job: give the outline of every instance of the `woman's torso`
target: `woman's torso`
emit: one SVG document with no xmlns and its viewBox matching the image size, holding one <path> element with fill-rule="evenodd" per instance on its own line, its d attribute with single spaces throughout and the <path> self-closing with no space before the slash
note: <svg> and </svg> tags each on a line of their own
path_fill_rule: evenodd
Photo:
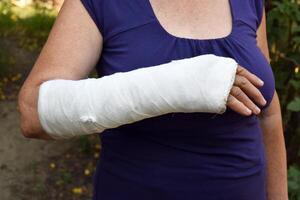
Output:
<svg viewBox="0 0 300 200">
<path fill-rule="evenodd" d="M 139 194 L 142 199 L 161 197 L 173 199 L 192 199 L 195 195 L 202 199 L 264 199 L 264 173 L 265 162 L 262 138 L 262 131 L 259 125 L 259 118 L 255 115 L 243 116 L 229 109 L 222 115 L 210 113 L 171 113 L 106 130 L 100 134 L 102 145 L 101 155 L 95 179 L 95 195 L 106 199 L 116 199 L 125 195 L 130 196 Z M 264 86 L 259 89 L 267 101 L 266 109 L 272 99 L 275 89 L 274 78 L 271 67 L 257 45 L 256 40 L 256 32 L 261 19 L 263 2 L 259 0 L 229 0 L 230 10 L 232 17 L 232 29 L 228 35 L 215 39 L 194 39 L 175 36 L 166 31 L 157 18 L 149 0 L 103 0 L 94 5 L 104 42 L 103 50 L 96 68 L 99 76 L 109 75 L 120 71 L 128 71 L 143 67 L 156 65 L 175 60 L 211 53 L 221 56 L 232 57 L 242 66 L 255 74 L 265 82 Z M 115 188 L 109 189 L 110 185 Z"/>
</svg>

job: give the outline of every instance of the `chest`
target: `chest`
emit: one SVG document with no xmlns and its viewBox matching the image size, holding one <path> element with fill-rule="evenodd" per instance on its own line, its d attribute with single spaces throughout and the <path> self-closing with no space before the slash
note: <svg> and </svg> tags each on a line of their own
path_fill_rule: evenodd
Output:
<svg viewBox="0 0 300 200">
<path fill-rule="evenodd" d="M 232 15 L 231 0 L 220 0 L 216 1 L 204 0 L 167 0 L 163 1 L 159 0 L 147 0 L 153 15 L 163 28 L 172 35 L 179 37 L 199 39 L 211 39 L 223 37 L 227 36 L 231 32 L 232 28 Z"/>
<path fill-rule="evenodd" d="M 121 60 L 129 58 L 133 61 L 127 64 L 142 66 L 141 65 L 147 66 L 150 58 L 155 62 L 150 62 L 152 65 L 161 62 L 165 62 L 178 57 L 182 58 L 203 53 L 218 53 L 218 50 L 223 51 L 228 54 L 232 50 L 227 48 L 233 45 L 238 45 L 243 49 L 249 49 L 249 44 L 255 49 L 256 41 L 256 25 L 257 17 L 248 1 L 242 2 L 239 0 L 220 0 L 216 1 L 202 0 L 128 0 L 122 1 L 118 0 L 113 0 L 106 8 L 104 13 L 107 17 L 104 21 L 105 26 L 103 30 L 104 40 L 104 48 L 102 54 L 103 58 L 113 57 L 117 60 Z M 104 63 L 107 65 L 113 65 L 116 63 Z"/>
</svg>

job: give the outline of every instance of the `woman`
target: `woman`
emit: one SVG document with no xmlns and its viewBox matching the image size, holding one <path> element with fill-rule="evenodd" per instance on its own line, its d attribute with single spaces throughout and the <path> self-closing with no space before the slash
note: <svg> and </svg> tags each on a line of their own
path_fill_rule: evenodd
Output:
<svg viewBox="0 0 300 200">
<path fill-rule="evenodd" d="M 36 109 L 38 87 L 42 82 L 56 78 L 71 79 L 80 79 L 86 77 L 95 66 L 100 77 L 120 71 L 128 71 L 140 66 L 161 64 L 172 59 L 180 59 L 210 53 L 234 58 L 239 64 L 258 76 L 266 83 L 259 90 L 268 103 L 257 113 L 251 103 L 246 104 L 256 114 L 242 115 L 242 104 L 234 103 L 238 100 L 246 102 L 244 93 L 231 93 L 228 109 L 224 114 L 216 117 L 209 113 L 173 113 L 147 119 L 106 131 L 100 134 L 102 145 L 101 157 L 95 174 L 94 199 L 201 199 L 260 200 L 287 199 L 286 166 L 286 159 L 280 108 L 273 75 L 269 64 L 264 7 L 262 0 L 222 0 L 218 1 L 200 0 L 119 0 L 66 0 L 62 7 L 46 43 L 29 76 L 23 86 L 19 96 L 19 102 L 21 113 L 22 132 L 26 137 L 45 139 L 50 139 L 40 126 Z"/>
</svg>

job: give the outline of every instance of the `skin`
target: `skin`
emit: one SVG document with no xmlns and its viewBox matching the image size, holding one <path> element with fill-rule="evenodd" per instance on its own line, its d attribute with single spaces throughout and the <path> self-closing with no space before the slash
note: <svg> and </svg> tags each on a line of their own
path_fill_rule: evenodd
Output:
<svg viewBox="0 0 300 200">
<path fill-rule="evenodd" d="M 26 137 L 47 140 L 53 140 L 42 128 L 38 117 L 37 108 L 38 92 L 40 84 L 45 81 L 59 78 L 64 79 L 77 80 L 87 78 L 95 66 L 101 54 L 103 46 L 103 39 L 100 32 L 79 0 L 65 0 L 58 15 L 46 42 L 30 73 L 24 83 L 19 93 L 18 100 L 20 115 L 20 125 L 22 134 Z M 286 166 L 286 159 L 282 126 L 280 109 L 278 97 L 276 91 L 270 106 L 263 112 L 255 112 L 256 103 L 263 105 L 264 98 L 257 88 L 261 86 L 258 77 L 251 73 L 241 66 L 239 66 L 234 83 L 229 96 L 227 106 L 239 113 L 243 115 L 247 115 L 252 114 L 246 112 L 248 107 L 254 113 L 259 116 L 263 132 L 266 149 L 268 164 L 268 200 L 283 200 L 287 199 Z M 194 17 L 204 12 L 192 12 L 195 7 L 195 1 L 179 1 L 175 3 L 181 5 L 176 8 L 171 9 L 174 4 L 169 0 L 155 2 L 152 0 L 151 3 L 155 12 L 161 23 L 167 30 L 186 38 L 216 38 L 221 37 L 230 33 L 231 22 L 224 23 L 223 19 L 230 19 L 230 9 L 226 0 L 222 0 L 222 4 L 217 4 L 213 1 L 201 0 L 197 1 L 205 11 L 206 15 L 202 14 L 198 19 Z M 269 59 L 264 17 L 257 33 L 258 44 L 265 56 Z M 205 32 L 201 26 L 209 26 L 207 22 L 214 24 L 221 24 L 225 26 L 217 31 L 211 31 Z M 215 12 L 210 8 L 218 8 L 220 12 Z M 184 22 L 173 24 L 181 20 L 176 19 L 186 19 Z M 178 16 L 178 13 L 183 13 L 186 17 Z M 255 103 L 250 100 L 250 96 L 257 101 Z M 215 35 L 211 35 L 211 33 L 219 33 Z M 182 8 L 180 12 L 175 11 Z M 218 17 L 211 17 L 216 14 Z M 197 21 L 191 20 L 193 17 Z M 199 30 L 195 29 L 197 26 Z"/>
</svg>

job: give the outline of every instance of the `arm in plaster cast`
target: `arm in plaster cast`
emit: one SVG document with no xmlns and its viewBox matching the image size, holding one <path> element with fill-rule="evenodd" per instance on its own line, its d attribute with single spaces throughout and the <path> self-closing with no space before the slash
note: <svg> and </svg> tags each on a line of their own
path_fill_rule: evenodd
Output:
<svg viewBox="0 0 300 200">
<path fill-rule="evenodd" d="M 180 60 L 175 60 L 160 65 L 140 68 L 127 72 L 118 72 L 111 75 L 98 78 L 91 78 L 80 80 L 69 80 L 57 79 L 44 82 L 40 87 L 39 91 L 38 108 L 39 118 L 44 129 L 53 139 L 65 139 L 81 135 L 86 135 L 95 133 L 99 133 L 109 128 L 114 128 L 124 124 L 133 123 L 146 118 L 153 117 L 172 112 L 206 112 L 223 114 L 226 109 L 226 102 L 235 77 L 236 71 L 238 65 L 234 59 L 218 56 L 211 54 L 208 54 Z"/>
</svg>

